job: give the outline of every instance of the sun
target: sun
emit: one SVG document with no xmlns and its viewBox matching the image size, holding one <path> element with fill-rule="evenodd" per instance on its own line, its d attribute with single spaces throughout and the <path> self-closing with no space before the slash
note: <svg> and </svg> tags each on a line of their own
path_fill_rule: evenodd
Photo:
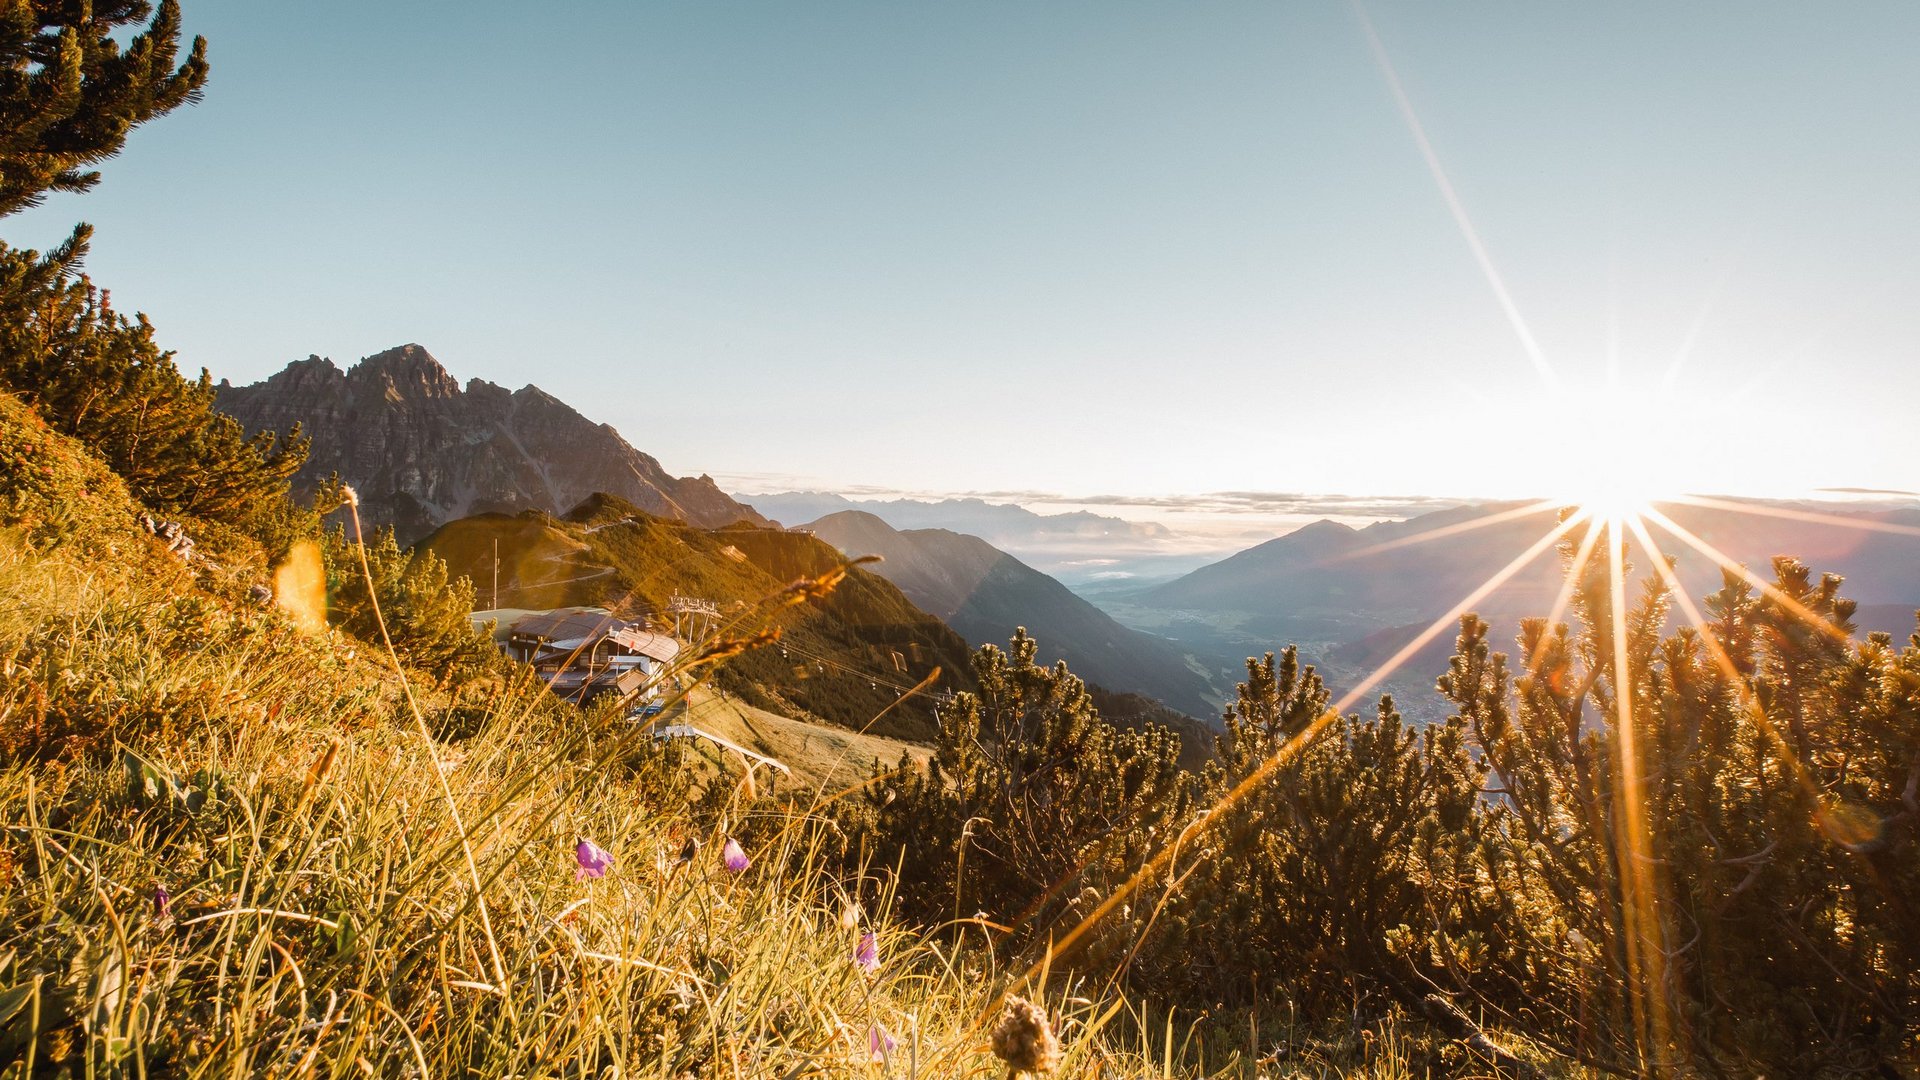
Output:
<svg viewBox="0 0 1920 1080">
<path fill-rule="evenodd" d="M 1556 500 L 1599 522 L 1614 525 L 1642 517 L 1665 492 L 1646 482 L 1649 474 L 1629 465 L 1597 462 L 1583 475 L 1573 478 L 1563 490 L 1555 493 Z"/>
<path fill-rule="evenodd" d="M 1675 495 L 1677 441 L 1668 410 L 1656 407 L 1652 393 L 1638 393 L 1612 381 L 1601 387 L 1564 391 L 1557 414 L 1567 419 L 1573 443 L 1556 476 L 1549 497 L 1598 521 L 1615 525 L 1642 517 L 1654 504 Z"/>
</svg>

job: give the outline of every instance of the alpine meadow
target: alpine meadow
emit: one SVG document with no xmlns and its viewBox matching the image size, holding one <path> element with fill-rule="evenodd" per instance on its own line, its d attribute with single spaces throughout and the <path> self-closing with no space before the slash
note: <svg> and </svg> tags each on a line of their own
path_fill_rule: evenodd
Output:
<svg viewBox="0 0 1920 1080">
<path fill-rule="evenodd" d="M 9 0 L 0 19 L 0 1080 L 55 1077 L 1103 1078 L 1920 1077 L 1920 311 L 1904 299 L 1919 279 L 1920 11 L 1906 4 L 1528 7 L 1489 0 L 895 5 L 567 1 L 544 8 L 165 0 Z"/>
</svg>

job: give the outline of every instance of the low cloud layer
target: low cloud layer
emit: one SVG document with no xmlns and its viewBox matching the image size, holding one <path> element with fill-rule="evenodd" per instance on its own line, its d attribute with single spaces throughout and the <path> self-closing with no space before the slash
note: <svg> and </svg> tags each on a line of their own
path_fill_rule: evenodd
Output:
<svg viewBox="0 0 1920 1080">
<path fill-rule="evenodd" d="M 1288 518 L 1323 516 L 1343 518 L 1402 519 L 1475 501 L 1456 498 L 1409 495 L 1372 496 L 1274 491 L 1227 491 L 1181 494 L 1130 495 L 1106 493 L 1084 494 L 1028 489 L 946 491 L 866 485 L 829 485 L 812 478 L 784 474 L 762 473 L 720 477 L 723 487 L 750 500 L 753 495 L 806 491 L 830 492 L 851 499 L 911 499 L 932 501 L 967 498 L 1022 505 L 1041 513 L 1051 508 L 1099 510 L 1105 508 L 1131 520 L 1146 520 L 1154 511 L 1185 515 Z"/>
</svg>

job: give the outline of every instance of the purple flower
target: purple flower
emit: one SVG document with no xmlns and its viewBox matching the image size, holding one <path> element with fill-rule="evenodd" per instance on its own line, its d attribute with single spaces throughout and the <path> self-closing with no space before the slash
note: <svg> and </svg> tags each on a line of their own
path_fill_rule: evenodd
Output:
<svg viewBox="0 0 1920 1080">
<path fill-rule="evenodd" d="M 153 897 L 155 916 L 162 919 L 168 917 L 170 905 L 170 894 L 164 886 L 156 886 Z"/>
<path fill-rule="evenodd" d="M 855 964 L 864 970 L 870 972 L 876 970 L 880 963 L 876 932 L 868 931 L 861 935 L 853 957 Z"/>
<path fill-rule="evenodd" d="M 576 872 L 576 880 L 583 880 L 587 878 L 602 878 L 613 865 L 612 855 L 591 841 L 583 838 L 576 843 L 575 853 L 578 865 Z"/>
<path fill-rule="evenodd" d="M 723 859 L 726 869 L 733 873 L 741 873 L 749 868 L 751 861 L 736 840 L 730 838 L 726 841 L 723 851 Z"/>
<path fill-rule="evenodd" d="M 887 1058 L 897 1047 L 897 1042 L 881 1025 L 875 1023 L 870 1025 L 867 1042 L 871 1058 L 875 1063 L 884 1063 Z"/>
</svg>

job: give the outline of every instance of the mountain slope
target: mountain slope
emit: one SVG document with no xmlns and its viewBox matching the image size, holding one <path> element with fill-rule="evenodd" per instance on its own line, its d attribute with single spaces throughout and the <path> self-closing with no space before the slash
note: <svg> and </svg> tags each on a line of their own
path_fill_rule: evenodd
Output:
<svg viewBox="0 0 1920 1080">
<path fill-rule="evenodd" d="M 708 478 L 674 478 L 655 459 L 633 448 L 611 426 L 595 423 L 531 384 L 515 391 L 475 378 L 462 387 L 421 345 L 405 345 L 366 358 L 345 372 L 319 356 L 296 362 L 261 383 L 238 387 L 220 383 L 217 407 L 240 420 L 248 430 L 288 430 L 296 421 L 312 439 L 311 457 L 295 479 L 296 490 L 306 492 L 334 472 L 359 491 L 363 519 L 393 525 L 404 543 L 425 535 L 444 522 L 476 513 L 535 509 L 560 514 L 599 490 L 616 494 L 649 513 L 712 527 L 743 520 L 765 523 L 755 512 L 730 498 Z"/>
<path fill-rule="evenodd" d="M 973 644 L 1006 643 L 1016 627 L 1025 626 L 1048 659 L 1064 658 L 1077 676 L 1112 691 L 1143 693 L 1195 718 L 1212 718 L 1218 709 L 1207 681 L 1188 667 L 1183 651 L 1166 641 L 1123 626 L 1058 582 L 979 538 L 939 529 L 898 531 L 873 514 L 844 510 L 811 523 L 808 531 L 850 556 L 878 554 L 884 559 L 873 570 L 898 586 L 914 603 L 940 617 Z"/>
<path fill-rule="evenodd" d="M 508 609 L 587 605 L 607 607 L 623 618 L 671 625 L 671 601 L 677 595 L 710 601 L 717 612 L 710 625 L 726 628 L 745 611 L 798 578 L 820 576 L 845 562 L 836 550 L 814 536 L 742 524 L 714 531 L 647 514 L 620 498 L 596 494 L 561 518 L 536 512 L 476 515 L 448 522 L 420 543 L 446 561 L 451 573 L 473 578 L 480 602 Z M 845 727 L 862 728 L 938 666 L 942 674 L 933 689 L 894 707 L 871 733 L 924 741 L 934 732 L 931 708 L 935 693 L 971 687 L 968 644 L 940 620 L 919 609 L 892 583 L 859 567 L 825 598 L 779 612 L 780 642 L 735 656 L 716 672 L 715 684 L 758 708 L 797 718 L 815 718 Z M 493 577 L 496 542 L 500 569 L 496 595 Z"/>
</svg>

